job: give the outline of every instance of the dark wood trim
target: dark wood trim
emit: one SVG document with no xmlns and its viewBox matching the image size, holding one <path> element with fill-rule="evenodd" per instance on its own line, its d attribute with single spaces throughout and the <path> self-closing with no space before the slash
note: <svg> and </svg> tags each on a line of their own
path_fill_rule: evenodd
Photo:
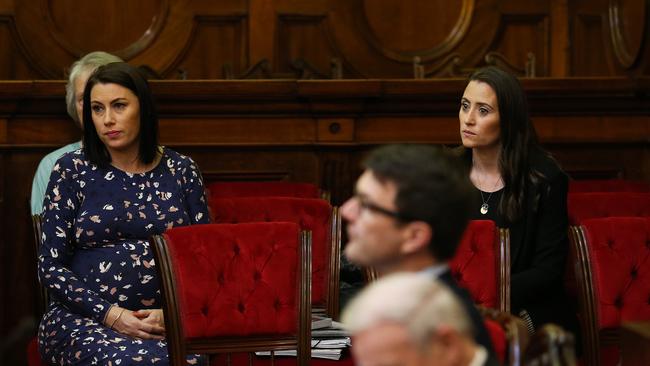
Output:
<svg viewBox="0 0 650 366">
<path fill-rule="evenodd" d="M 329 264 L 329 275 L 327 299 L 328 303 L 327 308 L 327 313 L 332 319 L 337 320 L 339 315 L 339 296 L 340 274 L 341 239 L 341 235 L 342 219 L 339 211 L 339 207 L 335 206 L 332 209 L 330 238 L 331 236 L 331 242 Z"/>
<path fill-rule="evenodd" d="M 311 289 L 312 283 L 311 279 L 312 269 L 312 235 L 311 231 L 302 231 L 300 235 L 300 253 L 299 257 L 300 263 L 298 294 L 299 305 L 298 308 L 298 328 L 297 341 L 298 345 L 297 350 L 298 366 L 309 366 L 311 355 Z"/>
<path fill-rule="evenodd" d="M 150 240 L 151 245 L 154 249 L 157 266 L 156 266 L 161 285 L 165 323 L 170 364 L 177 366 L 185 365 L 187 351 L 186 344 L 183 340 L 184 334 L 183 325 L 180 316 L 180 307 L 176 293 L 176 284 L 173 266 L 166 240 L 164 235 L 154 235 Z"/>
<path fill-rule="evenodd" d="M 507 342 L 507 354 L 504 364 L 510 366 L 520 366 L 524 351 L 528 344 L 530 335 L 529 334 L 527 328 L 522 319 L 508 312 L 504 312 L 494 309 L 481 306 L 477 306 L 483 317 L 494 321 L 500 324 L 505 333 Z"/>
<path fill-rule="evenodd" d="M 510 241 L 510 236 L 509 229 L 505 228 L 497 228 L 496 252 L 498 276 L 497 282 L 498 284 L 498 306 L 499 310 L 506 313 L 510 313 L 511 275 Z"/>
<path fill-rule="evenodd" d="M 596 297 L 591 266 L 589 250 L 585 233 L 583 226 L 571 226 L 569 230 L 571 243 L 576 253 L 575 273 L 577 285 L 580 311 L 579 311 L 583 342 L 583 351 L 586 365 L 600 366 L 600 357 L 599 346 L 600 344 L 598 326 L 598 313 L 596 301 Z"/>
</svg>

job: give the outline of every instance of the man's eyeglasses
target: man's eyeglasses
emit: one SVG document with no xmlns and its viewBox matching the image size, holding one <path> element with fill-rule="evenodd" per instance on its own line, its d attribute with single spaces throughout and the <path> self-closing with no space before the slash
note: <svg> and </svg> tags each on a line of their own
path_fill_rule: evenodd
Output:
<svg viewBox="0 0 650 366">
<path fill-rule="evenodd" d="M 382 214 L 396 219 L 403 222 L 415 221 L 415 219 L 402 214 L 396 211 L 394 211 L 381 207 L 362 198 L 358 196 L 354 197 L 357 201 L 361 210 L 366 210 Z"/>
</svg>

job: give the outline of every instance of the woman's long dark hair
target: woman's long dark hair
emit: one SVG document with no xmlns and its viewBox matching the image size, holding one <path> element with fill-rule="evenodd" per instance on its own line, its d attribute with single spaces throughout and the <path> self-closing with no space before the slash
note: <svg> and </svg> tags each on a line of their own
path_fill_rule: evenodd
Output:
<svg viewBox="0 0 650 366">
<path fill-rule="evenodd" d="M 508 222 L 513 222 L 523 215 L 526 193 L 530 185 L 537 185 L 543 176 L 537 171 L 531 168 L 531 154 L 536 151 L 543 151 L 539 144 L 536 132 L 530 119 L 526 97 L 520 82 L 515 76 L 496 67 L 490 66 L 475 71 L 469 78 L 468 82 L 474 81 L 483 82 L 491 86 L 497 97 L 500 120 L 500 133 L 501 151 L 499 157 L 499 166 L 504 184 L 504 191 L 498 207 L 500 213 Z M 466 152 L 471 158 L 471 149 Z"/>
<path fill-rule="evenodd" d="M 102 167 L 109 166 L 111 158 L 106 147 L 100 139 L 93 122 L 90 96 L 92 88 L 97 84 L 118 84 L 132 91 L 138 97 L 140 113 L 139 153 L 137 158 L 144 164 L 151 164 L 156 157 L 158 145 L 158 120 L 152 95 L 146 80 L 136 68 L 126 63 L 118 62 L 101 66 L 90 76 L 84 89 L 83 106 L 83 123 L 84 127 L 83 148 L 87 158 L 92 163 Z"/>
</svg>

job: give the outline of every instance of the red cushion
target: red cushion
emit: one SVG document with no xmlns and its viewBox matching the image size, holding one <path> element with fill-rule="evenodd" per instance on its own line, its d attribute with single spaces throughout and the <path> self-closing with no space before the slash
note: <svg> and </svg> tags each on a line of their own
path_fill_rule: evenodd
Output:
<svg viewBox="0 0 650 366">
<path fill-rule="evenodd" d="M 209 203 L 215 216 L 214 223 L 234 223 L 268 221 L 285 221 L 298 223 L 303 230 L 308 230 L 312 232 L 312 304 L 317 306 L 325 304 L 329 277 L 329 260 L 331 249 L 331 219 L 332 209 L 327 201 L 319 199 L 313 199 L 265 197 L 247 198 L 224 198 L 214 199 Z"/>
<path fill-rule="evenodd" d="M 650 184 L 646 182 L 625 180 L 623 179 L 607 179 L 605 180 L 573 180 L 569 182 L 569 192 L 650 192 Z"/>
<path fill-rule="evenodd" d="M 234 197 L 284 197 L 307 198 L 320 198 L 319 188 L 315 184 L 294 182 L 276 181 L 265 181 L 261 182 L 213 182 L 206 185 L 210 199 Z"/>
<path fill-rule="evenodd" d="M 507 352 L 507 340 L 505 331 L 498 322 L 488 319 L 484 319 L 484 324 L 487 331 L 491 339 L 493 348 L 498 359 L 501 364 L 504 364 L 506 358 Z"/>
<path fill-rule="evenodd" d="M 598 328 L 618 327 L 623 321 L 650 320 L 650 218 L 623 217 L 621 218 L 606 218 L 583 220 L 583 225 L 588 246 L 597 305 Z"/>
<path fill-rule="evenodd" d="M 299 250 L 299 227 L 294 223 L 257 223 L 253 224 L 225 225 L 207 224 L 173 228 L 164 234 L 173 265 L 185 338 L 217 336 L 237 336 L 267 334 L 295 334 L 297 319 L 297 269 Z"/>
<path fill-rule="evenodd" d="M 630 216 L 643 217 L 650 216 L 650 193 L 618 192 L 594 192 L 590 193 L 572 193 L 568 195 L 568 200 L 567 204 L 569 219 L 571 225 L 579 225 L 583 220 L 593 218 L 620 216 Z"/>
<path fill-rule="evenodd" d="M 33 337 L 27 345 L 27 356 L 28 366 L 47 366 L 48 364 L 41 360 L 40 354 L 38 348 L 38 341 L 37 337 Z"/>
<path fill-rule="evenodd" d="M 498 277 L 496 248 L 497 230 L 495 223 L 489 220 L 472 220 L 468 225 L 454 257 L 450 263 L 450 270 L 460 286 L 467 289 L 475 303 L 486 307 L 497 308 L 498 290 Z"/>
</svg>

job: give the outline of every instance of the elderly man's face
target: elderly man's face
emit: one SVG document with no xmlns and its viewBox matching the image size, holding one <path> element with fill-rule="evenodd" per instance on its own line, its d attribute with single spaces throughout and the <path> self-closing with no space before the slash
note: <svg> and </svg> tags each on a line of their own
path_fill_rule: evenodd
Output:
<svg viewBox="0 0 650 366">
<path fill-rule="evenodd" d="M 405 327 L 402 325 L 391 323 L 383 323 L 358 333 L 354 336 L 352 348 L 351 349 L 357 365 L 362 366 L 422 366 L 427 365 L 427 359 L 420 348 L 410 337 Z"/>
<path fill-rule="evenodd" d="M 366 170 L 357 181 L 355 196 L 346 201 L 341 208 L 341 213 L 347 224 L 348 242 L 344 254 L 354 263 L 358 265 L 379 267 L 389 265 L 399 260 L 401 253 L 401 246 L 404 241 L 404 233 L 399 221 L 389 213 L 396 211 L 395 200 L 397 192 L 397 186 L 389 181 L 380 183 L 370 170 Z"/>
</svg>

